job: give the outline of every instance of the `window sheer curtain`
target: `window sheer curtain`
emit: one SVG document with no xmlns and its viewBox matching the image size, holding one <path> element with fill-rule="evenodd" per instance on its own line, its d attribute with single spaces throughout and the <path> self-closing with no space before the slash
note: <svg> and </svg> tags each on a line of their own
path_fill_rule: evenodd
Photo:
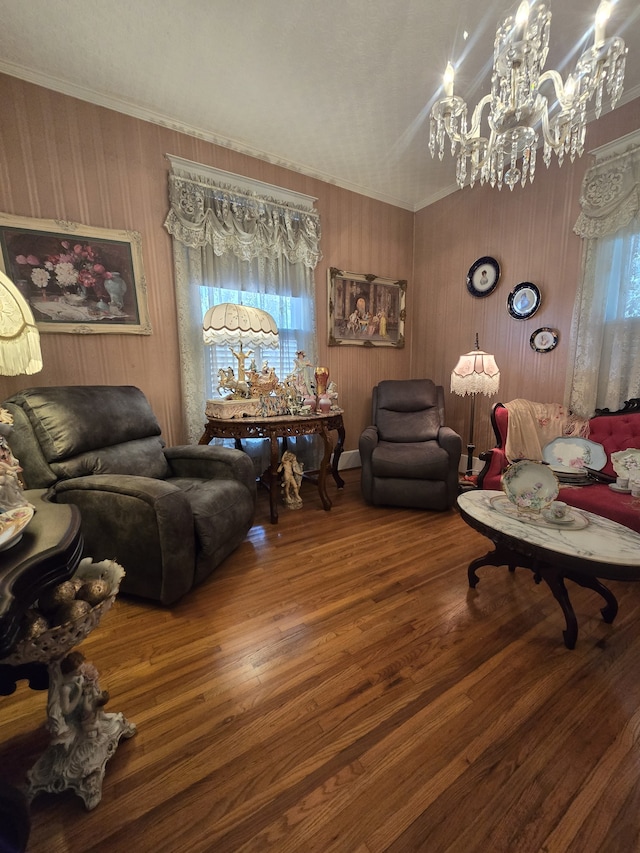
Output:
<svg viewBox="0 0 640 853">
<path fill-rule="evenodd" d="M 164 224 L 173 238 L 173 244 L 183 400 L 189 440 L 196 443 L 203 432 L 206 400 L 217 395 L 217 370 L 233 362 L 229 348 L 205 346 L 202 335 L 203 315 L 210 306 L 224 301 L 262 308 L 274 317 L 280 333 L 280 347 L 253 353 L 258 365 L 267 359 L 281 380 L 293 370 L 296 350 L 304 350 L 311 363 L 316 364 L 314 269 L 320 257 L 320 220 L 313 206 L 314 199 L 167 155 L 171 165 L 169 180 L 170 209 Z"/>
<path fill-rule="evenodd" d="M 640 147 L 636 145 L 626 152 L 595 165 L 585 174 L 580 201 L 582 210 L 574 228 L 575 233 L 583 238 L 583 278 L 576 297 L 572 322 L 571 343 L 566 391 L 567 404 L 573 412 L 584 417 L 592 416 L 596 408 L 618 409 L 627 400 L 640 394 Z"/>
</svg>

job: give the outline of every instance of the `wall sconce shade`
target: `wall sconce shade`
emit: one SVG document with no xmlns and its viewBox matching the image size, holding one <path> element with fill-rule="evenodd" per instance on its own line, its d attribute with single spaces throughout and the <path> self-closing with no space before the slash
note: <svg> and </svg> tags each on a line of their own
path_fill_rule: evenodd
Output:
<svg viewBox="0 0 640 853">
<path fill-rule="evenodd" d="M 0 271 L 0 375 L 10 376 L 38 373 L 43 367 L 39 333 L 29 304 L 6 274 Z"/>
</svg>

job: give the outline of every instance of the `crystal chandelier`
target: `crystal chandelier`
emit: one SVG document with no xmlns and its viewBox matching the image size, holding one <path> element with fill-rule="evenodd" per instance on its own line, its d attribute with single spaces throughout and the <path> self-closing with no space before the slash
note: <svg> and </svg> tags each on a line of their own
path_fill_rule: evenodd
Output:
<svg viewBox="0 0 640 853">
<path fill-rule="evenodd" d="M 454 94 L 454 67 L 449 61 L 444 77 L 444 95 L 431 108 L 429 149 L 442 160 L 445 147 L 445 134 L 450 139 L 452 156 L 457 156 L 456 179 L 461 189 L 468 179 L 471 186 L 478 180 L 502 188 L 503 182 L 512 189 L 519 182 L 533 181 L 540 126 L 543 137 L 543 159 L 547 168 L 555 151 L 560 166 L 567 153 L 572 161 L 584 151 L 587 103 L 595 96 L 595 115 L 600 117 L 604 87 L 608 93 L 613 110 L 622 93 L 627 49 L 621 37 L 605 38 L 605 27 L 613 3 L 602 0 L 596 14 L 594 44 L 581 55 L 574 70 L 564 82 L 556 70 L 543 71 L 548 52 L 551 13 L 543 2 L 522 0 L 515 14 L 510 13 L 496 32 L 490 94 L 484 95 L 475 108 L 468 128 L 466 101 Z M 489 137 L 481 135 L 482 113 L 488 104 Z M 550 102 L 540 90 L 547 84 L 548 95 L 555 93 L 555 101 Z"/>
</svg>

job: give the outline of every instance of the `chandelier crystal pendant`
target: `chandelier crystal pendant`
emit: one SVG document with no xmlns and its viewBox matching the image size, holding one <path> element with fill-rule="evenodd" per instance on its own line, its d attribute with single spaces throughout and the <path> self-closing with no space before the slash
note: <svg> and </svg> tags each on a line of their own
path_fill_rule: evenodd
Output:
<svg viewBox="0 0 640 853">
<path fill-rule="evenodd" d="M 433 105 L 430 118 L 430 153 L 442 160 L 447 136 L 450 141 L 452 156 L 457 157 L 456 178 L 459 187 L 479 181 L 501 189 L 504 183 L 512 190 L 519 181 L 524 186 L 528 176 L 530 183 L 535 176 L 536 152 L 541 131 L 543 139 L 543 159 L 547 168 L 555 151 L 560 166 L 568 153 L 572 162 L 584 152 L 587 104 L 595 97 L 595 115 L 600 117 L 604 88 L 614 109 L 622 93 L 627 49 L 621 37 L 605 38 L 605 27 L 613 3 L 602 0 L 596 13 L 593 45 L 581 55 L 574 70 L 564 82 L 556 70 L 543 71 L 548 52 L 551 13 L 544 3 L 522 1 L 515 13 L 510 13 L 496 31 L 490 94 L 484 95 L 475 108 L 468 128 L 468 106 L 462 98 L 454 94 L 454 67 L 449 61 L 444 77 L 444 96 Z M 481 126 L 484 109 L 488 106 L 488 135 L 482 135 Z"/>
</svg>

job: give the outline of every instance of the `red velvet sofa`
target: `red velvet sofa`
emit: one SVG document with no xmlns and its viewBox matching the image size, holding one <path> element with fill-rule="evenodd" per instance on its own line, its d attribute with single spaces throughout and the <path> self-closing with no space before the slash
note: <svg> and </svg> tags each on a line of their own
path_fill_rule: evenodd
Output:
<svg viewBox="0 0 640 853">
<path fill-rule="evenodd" d="M 596 481 L 584 486 L 561 486 L 558 499 L 576 508 L 586 510 L 611 519 L 640 533 L 640 499 L 614 492 L 606 483 Z M 602 445 L 607 453 L 607 463 L 600 473 L 615 478 L 615 472 L 611 463 L 611 453 L 630 448 L 640 448 L 640 397 L 627 401 L 622 409 L 616 412 L 600 411 L 589 421 L 589 439 Z M 478 477 L 478 488 L 501 490 L 501 475 L 509 464 L 504 451 L 508 426 L 508 411 L 502 403 L 496 403 L 490 415 L 498 446 L 480 455 L 485 464 Z"/>
</svg>

